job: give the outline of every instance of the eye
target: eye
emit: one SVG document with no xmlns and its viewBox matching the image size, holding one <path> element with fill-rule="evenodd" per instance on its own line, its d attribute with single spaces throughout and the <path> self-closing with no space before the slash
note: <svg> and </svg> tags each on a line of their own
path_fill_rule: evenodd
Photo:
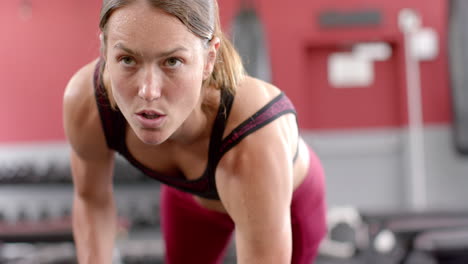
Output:
<svg viewBox="0 0 468 264">
<path fill-rule="evenodd" d="M 128 56 L 124 56 L 119 59 L 119 63 L 123 64 L 123 65 L 128 67 L 129 66 L 134 66 L 136 62 L 135 62 L 134 58 Z"/>
<path fill-rule="evenodd" d="M 171 68 L 175 68 L 179 66 L 183 62 L 179 59 L 174 57 L 172 57 L 170 58 L 165 61 L 165 65 Z"/>
</svg>

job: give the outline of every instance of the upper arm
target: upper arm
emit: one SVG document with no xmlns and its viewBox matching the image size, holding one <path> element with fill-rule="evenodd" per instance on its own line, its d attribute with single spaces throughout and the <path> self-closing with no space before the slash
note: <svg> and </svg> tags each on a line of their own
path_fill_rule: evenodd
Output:
<svg viewBox="0 0 468 264">
<path fill-rule="evenodd" d="M 289 263 L 292 252 L 290 212 L 290 205 L 292 197 L 293 181 L 292 159 L 287 138 L 282 135 L 280 127 L 276 121 L 246 137 L 238 146 L 227 153 L 221 162 L 216 178 L 219 195 L 224 206 L 236 225 L 236 234 L 239 263 L 258 263 L 255 261 L 264 261 L 261 263 Z"/>
<path fill-rule="evenodd" d="M 94 96 L 93 77 L 95 62 L 93 62 L 80 69 L 71 79 L 68 84 L 65 91 L 63 101 L 63 119 L 65 132 L 69 143 L 71 147 L 71 160 L 72 174 L 76 193 L 84 198 L 95 199 L 99 199 L 104 194 L 110 194 L 112 187 L 113 164 L 114 160 L 113 153 L 107 146 Z"/>
</svg>

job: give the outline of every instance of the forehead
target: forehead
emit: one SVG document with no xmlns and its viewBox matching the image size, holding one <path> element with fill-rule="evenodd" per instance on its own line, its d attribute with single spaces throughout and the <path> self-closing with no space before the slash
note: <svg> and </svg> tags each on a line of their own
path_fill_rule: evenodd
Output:
<svg viewBox="0 0 468 264">
<path fill-rule="evenodd" d="M 111 15 L 107 25 L 107 32 L 109 44 L 115 43 L 121 41 L 129 45 L 138 46 L 139 49 L 152 48 L 171 48 L 174 44 L 193 46 L 197 42 L 201 43 L 200 38 L 195 35 L 176 17 L 167 13 L 160 9 L 152 7 L 144 1 L 136 1 L 132 4 L 118 9 Z"/>
</svg>

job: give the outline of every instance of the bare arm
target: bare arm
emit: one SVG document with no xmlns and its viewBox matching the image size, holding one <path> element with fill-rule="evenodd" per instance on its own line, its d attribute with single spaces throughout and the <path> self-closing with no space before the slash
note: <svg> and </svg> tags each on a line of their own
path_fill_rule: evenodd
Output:
<svg viewBox="0 0 468 264">
<path fill-rule="evenodd" d="M 236 229 L 236 239 L 238 263 L 243 264 L 271 263 L 286 264 L 291 262 L 292 250 L 292 238 L 290 214 L 290 205 L 292 194 L 292 157 L 289 153 L 286 140 L 279 135 L 278 128 L 273 125 L 260 130 L 245 139 L 222 160 L 223 166 L 219 168 L 228 168 L 224 171 L 220 171 L 217 175 L 218 190 L 223 204 L 235 223 Z"/>
<path fill-rule="evenodd" d="M 116 212 L 111 183 L 107 183 L 103 180 L 98 179 L 99 177 L 106 178 L 113 173 L 107 161 L 88 161 L 81 158 L 75 153 L 71 153 L 72 170 L 74 181 L 73 218 L 73 229 L 74 237 L 77 249 L 79 263 L 111 263 L 113 249 L 116 230 Z"/>
<path fill-rule="evenodd" d="M 71 155 L 71 165 L 74 185 L 73 212 L 73 230 L 79 263 L 83 264 L 94 263 L 111 263 L 116 229 L 116 210 L 114 202 L 112 180 L 114 159 L 113 152 L 107 148 L 96 105 L 93 95 L 92 74 L 94 62 L 81 70 L 72 78 L 67 87 L 64 97 L 64 125 L 68 140 L 72 148 Z"/>
</svg>

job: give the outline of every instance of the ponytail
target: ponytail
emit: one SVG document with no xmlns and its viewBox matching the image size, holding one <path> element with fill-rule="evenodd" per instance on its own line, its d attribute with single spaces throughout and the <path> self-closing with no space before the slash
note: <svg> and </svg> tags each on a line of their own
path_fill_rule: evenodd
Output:
<svg viewBox="0 0 468 264">
<path fill-rule="evenodd" d="M 222 90 L 222 89 L 226 90 L 232 94 L 235 94 L 236 87 L 245 76 L 245 72 L 240 55 L 234 47 L 232 43 L 224 33 L 222 32 L 219 19 L 217 1 L 214 1 L 215 20 L 214 23 L 214 32 L 213 37 L 218 37 L 220 40 L 220 46 L 218 50 L 217 60 L 210 78 L 206 82 L 207 86 L 212 86 L 218 89 Z"/>
</svg>

